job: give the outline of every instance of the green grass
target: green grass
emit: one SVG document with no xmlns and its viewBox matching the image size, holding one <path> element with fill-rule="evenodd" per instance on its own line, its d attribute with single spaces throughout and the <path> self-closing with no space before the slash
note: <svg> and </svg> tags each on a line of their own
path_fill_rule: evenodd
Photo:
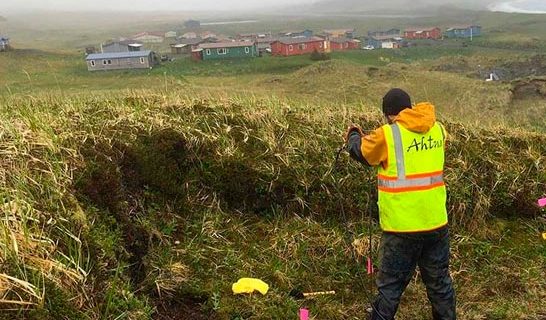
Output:
<svg viewBox="0 0 546 320">
<path fill-rule="evenodd" d="M 367 247 L 367 214 L 377 214 L 373 204 L 374 176 L 372 170 L 364 170 L 344 156 L 338 168 L 329 173 L 344 125 L 356 119 L 366 128 L 376 127 L 382 121 L 371 103 L 356 109 L 354 104 L 317 104 L 311 107 L 303 100 L 232 96 L 227 99 L 212 95 L 199 99 L 180 90 L 170 93 L 154 90 L 97 97 L 89 94 L 60 97 L 49 95 L 3 97 L 0 112 L 5 127 L 1 145 L 5 151 L 2 172 L 6 173 L 0 192 L 7 209 L 0 223 L 3 271 L 20 280 L 17 285 L 10 279 L 6 297 L 36 304 L 29 309 L 13 304 L 19 311 L 7 314 L 39 319 L 58 317 L 70 311 L 74 318 L 105 319 L 128 318 L 135 320 L 186 313 L 197 319 L 276 319 L 295 316 L 299 307 L 308 307 L 316 317 L 328 319 L 361 319 L 370 296 L 361 254 Z M 453 237 L 453 270 L 462 318 L 516 318 L 540 314 L 544 283 L 545 243 L 539 238 L 546 225 L 534 203 L 546 184 L 543 165 L 545 137 L 514 129 L 484 129 L 447 122 L 450 138 L 446 176 L 450 194 L 449 207 Z M 426 299 L 424 288 L 415 280 L 405 293 L 400 312 L 400 319 L 417 319 L 427 317 Z M 232 296 L 231 284 L 244 275 L 261 278 L 272 286 L 267 296 Z M 336 296 L 297 302 L 287 295 L 293 286 L 309 290 L 337 290 Z M 373 228 L 377 245 L 379 231 L 375 222 Z"/>
<path fill-rule="evenodd" d="M 142 319 L 187 317 L 193 319 L 296 319 L 299 307 L 307 307 L 317 319 L 363 319 L 370 297 L 370 280 L 361 261 L 367 248 L 367 214 L 376 217 L 374 173 L 357 165 L 344 155 L 335 171 L 331 166 L 345 127 L 355 122 L 370 130 L 381 124 L 379 108 L 382 94 L 391 87 L 407 88 L 415 101 L 433 101 L 449 133 L 446 175 L 452 240 L 452 273 L 456 284 L 460 319 L 507 319 L 540 318 L 544 308 L 546 245 L 539 235 L 546 230 L 545 213 L 533 205 L 546 186 L 545 154 L 546 104 L 540 97 L 514 96 L 515 83 L 484 83 L 475 70 L 527 60 L 539 47 L 526 47 L 519 33 L 540 39 L 543 17 L 473 13 L 466 17 L 479 19 L 492 33 L 463 48 L 461 41 L 446 41 L 437 46 L 333 53 L 331 61 L 313 62 L 307 56 L 196 63 L 185 57 L 145 71 L 87 72 L 82 54 L 74 53 L 79 46 L 138 28 L 175 28 L 177 16 L 154 22 L 133 21 L 114 32 L 115 21 L 77 38 L 85 21 L 70 21 L 75 27 L 52 33 L 51 25 L 34 35 L 30 32 L 42 23 L 32 20 L 15 34 L 16 44 L 31 45 L 34 38 L 51 39 L 35 43 L 41 50 L 19 50 L 0 54 L 0 105 L 2 162 L 0 166 L 0 253 L 0 295 L 12 303 L 0 302 L 1 318 Z M 461 18 L 447 16 L 422 21 L 377 19 L 263 19 L 259 27 L 272 30 L 309 25 L 315 28 L 354 25 L 360 29 L 411 24 L 449 24 Z M 420 319 L 430 317 L 425 290 L 416 277 L 403 297 L 399 319 Z M 230 284 L 245 276 L 261 278 L 272 286 L 268 295 L 233 296 Z M 337 290 L 336 296 L 296 302 L 287 295 L 294 286 L 307 290 Z M 373 225 L 375 256 L 380 233 L 375 219 Z M 225 32 L 236 32 L 242 26 L 230 26 Z"/>
</svg>

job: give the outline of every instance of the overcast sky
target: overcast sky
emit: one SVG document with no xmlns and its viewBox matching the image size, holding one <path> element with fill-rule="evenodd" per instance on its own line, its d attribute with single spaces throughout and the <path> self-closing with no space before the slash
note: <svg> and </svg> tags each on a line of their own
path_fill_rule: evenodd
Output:
<svg viewBox="0 0 546 320">
<path fill-rule="evenodd" d="M 262 7 L 280 6 L 287 5 L 314 2 L 318 0 L 211 0 L 92 0 L 88 1 L 82 0 L 2 0 L 1 10 L 3 9 L 11 11 L 17 10 L 34 9 L 64 10 L 68 11 L 81 10 L 121 10 L 125 11 L 130 10 L 230 10 L 255 9 Z"/>
</svg>

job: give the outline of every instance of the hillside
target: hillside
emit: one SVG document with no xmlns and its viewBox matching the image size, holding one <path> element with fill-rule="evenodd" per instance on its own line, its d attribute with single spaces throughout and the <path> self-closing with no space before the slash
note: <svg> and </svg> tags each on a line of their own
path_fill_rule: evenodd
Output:
<svg viewBox="0 0 546 320">
<path fill-rule="evenodd" d="M 14 96 L 0 99 L 2 165 L 0 169 L 4 219 L 0 220 L 1 254 L 0 292 L 3 298 L 3 314 L 9 318 L 44 319 L 278 319 L 295 318 L 298 307 L 307 306 L 318 319 L 361 319 L 369 297 L 369 279 L 361 262 L 367 247 L 367 214 L 376 215 L 373 171 L 359 167 L 344 155 L 338 166 L 331 167 L 346 123 L 358 122 L 367 130 L 379 126 L 381 118 L 373 104 L 309 104 L 304 100 L 215 95 L 202 96 L 155 90 L 112 93 L 104 97 L 82 93 L 71 95 L 35 95 L 30 99 Z M 546 248 L 539 235 L 546 227 L 546 223 L 535 203 L 545 190 L 546 137 L 507 127 L 488 129 L 445 120 L 450 135 L 446 178 L 449 188 L 449 208 L 453 238 L 453 271 L 462 319 L 507 319 L 540 318 L 544 300 Z M 414 307 L 427 304 L 424 288 L 412 280 L 401 306 L 400 319 L 424 319 L 430 310 Z M 243 276 L 260 277 L 272 286 L 267 296 L 233 297 L 230 285 Z M 337 290 L 336 296 L 296 302 L 287 295 L 294 286 L 309 290 Z M 375 255 L 379 232 L 375 220 L 373 224 Z"/>
<path fill-rule="evenodd" d="M 487 5 L 496 1 L 492 0 L 465 0 L 453 2 L 432 0 L 412 0 L 408 6 L 408 0 L 390 0 L 386 1 L 366 0 L 346 0 L 342 1 L 332 0 L 322 0 L 304 7 L 311 12 L 320 12 L 325 13 L 329 12 L 364 13 L 370 13 L 399 14 L 408 13 L 419 14 L 435 12 L 442 8 L 477 10 L 483 10 L 487 9 Z"/>
<path fill-rule="evenodd" d="M 424 41 L 400 50 L 357 50 L 331 53 L 327 61 L 312 61 L 309 56 L 280 57 L 196 62 L 187 56 L 177 56 L 151 69 L 88 73 L 82 49 L 111 38 L 144 30 L 179 30 L 186 16 L 178 13 L 87 13 L 23 14 L 9 17 L 6 27 L 15 49 L 0 55 L 0 319 L 57 319 L 258 320 L 296 319 L 299 307 L 309 307 L 313 319 L 364 320 L 373 278 L 366 274 L 365 256 L 370 246 L 377 266 L 379 237 L 375 170 L 359 166 L 343 152 L 337 165 L 334 161 L 347 125 L 358 122 L 367 132 L 384 123 L 379 108 L 383 94 L 393 86 L 409 90 L 414 102 L 431 101 L 448 133 L 445 179 L 448 184 L 453 276 L 457 290 L 459 319 L 544 319 L 546 295 L 546 244 L 541 235 L 546 229 L 546 211 L 535 204 L 546 193 L 546 16 L 505 14 L 451 9 L 441 15 L 428 17 L 367 17 L 367 5 L 354 1 L 324 2 L 326 8 L 355 11 L 312 13 L 302 19 L 297 12 L 280 17 L 278 13 L 232 19 L 257 19 L 256 24 L 218 25 L 210 30 L 227 34 L 306 27 L 319 32 L 326 28 L 355 27 L 361 35 L 372 29 L 424 25 L 448 25 L 478 21 L 483 24 L 485 35 L 471 42 L 458 40 Z M 416 275 L 403 297 L 398 320 L 429 319 L 428 297 Z M 234 296 L 230 286 L 241 277 L 257 277 L 269 283 L 268 295 Z M 307 291 L 336 290 L 336 295 L 301 301 L 292 299 L 288 293 L 296 287 Z M 147 47 L 170 56 L 168 42 Z M 492 70 L 502 76 L 502 81 L 485 82 Z M 205 21 L 224 21 L 215 16 L 191 17 Z"/>
</svg>

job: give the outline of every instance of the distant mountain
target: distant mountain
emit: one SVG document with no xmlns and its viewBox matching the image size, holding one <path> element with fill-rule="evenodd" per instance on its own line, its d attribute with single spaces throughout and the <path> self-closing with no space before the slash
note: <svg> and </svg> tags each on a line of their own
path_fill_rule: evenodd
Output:
<svg viewBox="0 0 546 320">
<path fill-rule="evenodd" d="M 489 4 L 498 1 L 492 0 L 453 0 L 449 1 L 435 0 L 388 0 L 384 1 L 372 0 L 320 0 L 304 7 L 311 12 L 319 12 L 323 13 L 328 12 L 349 12 L 353 13 L 357 12 L 392 13 L 427 11 L 434 11 L 440 8 L 450 7 L 454 8 L 475 10 L 486 9 Z"/>
</svg>

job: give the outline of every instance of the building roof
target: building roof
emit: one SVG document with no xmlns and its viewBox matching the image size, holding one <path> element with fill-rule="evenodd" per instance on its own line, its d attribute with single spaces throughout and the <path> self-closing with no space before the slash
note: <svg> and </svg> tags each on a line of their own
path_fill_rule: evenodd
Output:
<svg viewBox="0 0 546 320">
<path fill-rule="evenodd" d="M 390 28 L 392 29 L 384 30 L 372 30 L 367 33 L 369 34 L 382 34 L 394 32 L 400 33 L 401 29 L 395 28 Z"/>
<path fill-rule="evenodd" d="M 308 31 L 312 31 L 311 32 L 313 31 L 309 29 L 303 29 L 299 30 L 289 30 L 280 32 L 280 34 L 289 34 L 300 33 L 304 33 Z"/>
<path fill-rule="evenodd" d="M 356 42 L 356 41 L 357 40 L 348 38 L 342 37 L 337 37 L 336 38 L 332 38 L 328 39 L 332 42 L 337 43 Z"/>
<path fill-rule="evenodd" d="M 208 31 L 204 31 L 200 33 L 200 36 L 203 38 L 211 37 L 215 37 L 218 35 L 214 32 Z"/>
<path fill-rule="evenodd" d="M 133 36 L 133 38 L 136 38 L 144 36 L 154 36 L 164 38 L 165 33 L 159 32 L 142 32 Z"/>
<path fill-rule="evenodd" d="M 420 32 L 431 31 L 435 29 L 441 29 L 438 27 L 412 27 L 410 28 L 406 28 L 405 31 L 408 32 Z"/>
<path fill-rule="evenodd" d="M 258 43 L 272 43 L 278 40 L 278 38 L 272 37 L 267 37 L 265 38 L 259 38 L 255 40 L 257 44 Z"/>
<path fill-rule="evenodd" d="M 226 48 L 241 47 L 252 46 L 256 44 L 254 42 L 246 41 L 232 41 L 234 42 L 229 42 L 209 43 L 204 43 L 199 45 L 199 48 L 204 49 Z"/>
<path fill-rule="evenodd" d="M 196 45 L 202 43 L 204 40 L 202 38 L 198 37 L 196 38 L 191 38 L 187 39 L 185 38 L 181 38 L 177 39 L 176 43 L 172 43 L 171 46 L 176 45 Z"/>
<path fill-rule="evenodd" d="M 117 44 L 134 47 L 142 47 L 143 45 L 143 43 L 139 41 L 131 40 L 124 40 L 120 41 L 114 41 L 103 44 L 103 46 L 108 46 Z"/>
<path fill-rule="evenodd" d="M 354 27 L 353 29 L 328 29 L 324 30 L 324 33 L 330 34 L 333 33 L 350 33 L 355 32 L 355 31 Z"/>
<path fill-rule="evenodd" d="M 123 52 L 103 53 L 89 54 L 86 58 L 86 60 L 113 59 L 132 58 L 146 57 L 148 56 L 153 52 L 148 50 L 149 51 L 143 51 Z"/>
<path fill-rule="evenodd" d="M 325 40 L 319 37 L 301 37 L 299 38 L 282 38 L 272 42 L 279 42 L 285 44 L 296 44 L 314 42 L 323 41 Z"/>
</svg>

